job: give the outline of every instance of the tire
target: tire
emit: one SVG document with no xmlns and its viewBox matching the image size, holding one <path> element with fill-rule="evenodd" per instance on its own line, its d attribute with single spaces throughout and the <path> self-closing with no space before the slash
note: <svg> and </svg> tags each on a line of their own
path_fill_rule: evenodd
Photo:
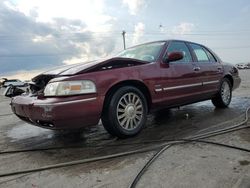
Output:
<svg viewBox="0 0 250 188">
<path fill-rule="evenodd" d="M 213 103 L 215 107 L 220 108 L 227 108 L 229 105 L 231 101 L 232 95 L 232 85 L 230 81 L 226 78 L 223 78 L 222 83 L 221 81 L 220 89 L 214 98 L 212 98 L 212 103 Z"/>
<path fill-rule="evenodd" d="M 147 102 L 145 97 L 140 90 L 134 87 L 130 86 L 125 86 L 120 88 L 115 92 L 107 98 L 106 103 L 103 110 L 102 121 L 104 128 L 112 135 L 121 138 L 131 137 L 137 135 L 143 128 L 146 122 L 147 112 L 148 108 L 147 106 Z"/>
</svg>

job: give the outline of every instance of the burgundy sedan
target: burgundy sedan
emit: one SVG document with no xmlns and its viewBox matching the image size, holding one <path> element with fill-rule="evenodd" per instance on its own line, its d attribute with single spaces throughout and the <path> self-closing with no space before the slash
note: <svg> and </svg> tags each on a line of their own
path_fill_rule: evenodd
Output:
<svg viewBox="0 0 250 188">
<path fill-rule="evenodd" d="M 217 55 L 205 46 L 191 42 L 175 40 L 160 41 L 143 44 L 125 50 L 113 58 L 62 67 L 44 73 L 37 76 L 32 79 L 33 83 L 30 84 L 30 92 L 23 94 L 12 99 L 11 106 L 14 113 L 21 119 L 31 124 L 45 128 L 52 129 L 75 129 L 97 124 L 101 118 L 104 127 L 111 134 L 120 137 L 126 137 L 133 136 L 140 132 L 145 124 L 149 112 L 156 109 L 176 107 L 192 103 L 211 99 L 213 104 L 219 108 L 225 108 L 230 104 L 232 95 L 232 90 L 238 87 L 241 81 L 239 77 L 237 68 L 229 64 L 223 63 Z"/>
</svg>

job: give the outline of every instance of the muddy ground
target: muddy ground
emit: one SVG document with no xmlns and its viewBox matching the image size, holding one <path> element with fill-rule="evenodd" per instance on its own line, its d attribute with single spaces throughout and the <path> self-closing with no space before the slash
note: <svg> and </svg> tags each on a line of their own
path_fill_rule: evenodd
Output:
<svg viewBox="0 0 250 188">
<path fill-rule="evenodd" d="M 25 123 L 14 116 L 11 112 L 9 105 L 10 100 L 0 95 L 0 151 L 5 151 L 25 149 L 33 149 L 57 147 L 68 147 L 65 149 L 59 149 L 44 151 L 28 152 L 12 154 L 0 154 L 0 174 L 19 170 L 30 169 L 63 162 L 123 152 L 146 147 L 150 145 L 146 141 L 161 139 L 176 139 L 189 137 L 209 131 L 228 126 L 238 123 L 244 119 L 244 112 L 250 105 L 250 70 L 241 70 L 242 83 L 240 88 L 234 91 L 231 106 L 227 109 L 215 109 L 211 102 L 207 101 L 182 107 L 179 109 L 163 110 L 149 115 L 146 128 L 137 136 L 133 138 L 122 140 L 110 136 L 103 128 L 101 124 L 89 128 L 80 133 L 61 132 L 42 129 Z M 190 143 L 188 144 L 176 145 L 166 150 L 148 170 L 139 182 L 137 187 L 236 187 L 250 187 L 250 154 L 246 152 L 232 149 L 199 143 Z M 4 177 L 0 178 L 0 187 L 49 187 L 53 188 L 58 187 L 128 187 L 135 176 L 147 161 L 156 151 L 152 151 L 134 155 L 96 162 L 26 174 Z M 214 141 L 250 149 L 250 128 L 206 139 Z"/>
</svg>

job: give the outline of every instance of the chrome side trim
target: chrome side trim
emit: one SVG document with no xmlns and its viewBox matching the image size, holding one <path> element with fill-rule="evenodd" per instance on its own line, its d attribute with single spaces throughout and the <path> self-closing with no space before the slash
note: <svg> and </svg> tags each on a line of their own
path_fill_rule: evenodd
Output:
<svg viewBox="0 0 250 188">
<path fill-rule="evenodd" d="M 202 86 L 202 83 L 197 83 L 195 84 L 190 84 L 177 86 L 164 88 L 162 89 L 165 91 L 177 89 L 185 88 L 198 86 Z"/>
<path fill-rule="evenodd" d="M 203 85 L 214 84 L 215 83 L 219 83 L 219 80 L 217 80 L 213 81 L 203 82 Z"/>
<path fill-rule="evenodd" d="M 155 92 L 160 92 L 164 90 L 161 88 L 157 89 L 155 89 Z"/>
<path fill-rule="evenodd" d="M 34 104 L 34 106 L 57 106 L 71 104 L 82 102 L 86 102 L 95 100 L 98 98 L 94 97 L 92 98 L 82 99 L 78 100 L 68 101 L 55 103 L 49 104 Z"/>
</svg>

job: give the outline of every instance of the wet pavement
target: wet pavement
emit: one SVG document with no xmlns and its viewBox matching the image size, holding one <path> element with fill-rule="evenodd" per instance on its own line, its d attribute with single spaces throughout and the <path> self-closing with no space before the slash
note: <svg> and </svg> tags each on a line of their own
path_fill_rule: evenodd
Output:
<svg viewBox="0 0 250 188">
<path fill-rule="evenodd" d="M 44 151 L 28 152 L 9 154 L 0 154 L 0 174 L 19 170 L 35 168 L 47 165 L 93 157 L 134 150 L 148 146 L 147 141 L 163 139 L 168 140 L 184 138 L 230 126 L 244 120 L 244 112 L 250 105 L 250 70 L 244 70 L 242 73 L 243 82 L 241 88 L 235 91 L 234 96 L 229 109 L 216 109 L 209 100 L 207 101 L 169 110 L 162 110 L 153 114 L 148 115 L 147 125 L 139 135 L 133 138 L 125 139 L 118 139 L 109 135 L 104 129 L 100 123 L 96 126 L 86 128 L 80 132 L 54 131 L 44 129 L 27 124 L 23 122 L 13 115 L 9 107 L 9 99 L 0 96 L 0 151 L 63 147 L 67 147 L 64 149 L 56 149 Z M 160 157 L 149 169 L 138 184 L 138 187 L 245 187 L 250 186 L 250 154 L 245 152 L 203 144 L 194 144 L 189 144 L 174 146 L 165 152 Z M 127 187 L 132 182 L 133 178 L 147 161 L 154 153 L 153 151 L 135 155 L 97 162 L 39 172 L 0 178 L 0 187 Z M 250 129 L 246 129 L 210 138 L 210 140 L 233 145 L 250 149 Z"/>
</svg>

